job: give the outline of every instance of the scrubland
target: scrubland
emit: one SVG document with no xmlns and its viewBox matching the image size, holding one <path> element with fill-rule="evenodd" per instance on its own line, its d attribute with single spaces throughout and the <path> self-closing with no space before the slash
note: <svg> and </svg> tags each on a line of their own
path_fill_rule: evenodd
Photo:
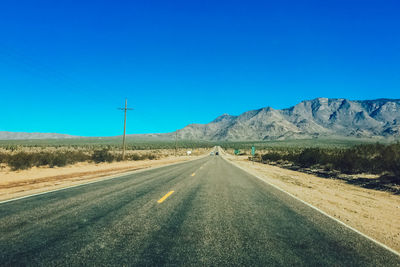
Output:
<svg viewBox="0 0 400 267">
<path fill-rule="evenodd" d="M 211 148 L 191 146 L 180 144 L 175 150 L 174 143 L 132 145 L 128 143 L 124 161 L 122 158 L 121 145 L 92 144 L 88 145 L 82 144 L 73 145 L 69 144 L 25 144 L 0 144 L 0 200 L 4 200 L 80 184 L 131 171 L 171 164 L 194 159 L 206 154 Z M 187 151 L 192 151 L 191 155 L 187 156 Z"/>
<path fill-rule="evenodd" d="M 291 147 L 279 146 L 264 147 L 258 150 L 254 157 L 251 155 L 250 150 L 245 148 L 240 154 L 243 155 L 248 155 L 250 160 L 277 166 L 289 169 L 313 174 L 325 178 L 334 178 L 344 180 L 350 183 L 367 188 L 389 191 L 398 194 L 400 193 L 400 143 L 385 144 L 376 143 L 368 144 L 359 144 L 351 146 L 330 146 L 308 147 L 295 146 Z M 232 149 L 229 149 L 230 153 L 234 153 Z"/>
<path fill-rule="evenodd" d="M 75 146 L 64 145 L 56 146 L 36 145 L 32 146 L 14 145 L 4 145 L 0 147 L 0 163 L 1 169 L 8 169 L 12 171 L 23 170 L 29 169 L 33 167 L 62 167 L 80 162 L 89 162 L 93 163 L 110 162 L 108 163 L 122 161 L 122 152 L 121 148 L 117 146 L 105 145 Z M 135 147 L 127 146 L 124 161 L 154 160 L 174 155 L 179 156 L 184 156 L 188 150 L 192 151 L 192 156 L 203 154 L 207 148 L 186 148 L 182 147 L 176 148 L 159 148 L 155 145 L 156 149 L 149 146 L 145 146 L 140 149 L 135 149 Z"/>
</svg>

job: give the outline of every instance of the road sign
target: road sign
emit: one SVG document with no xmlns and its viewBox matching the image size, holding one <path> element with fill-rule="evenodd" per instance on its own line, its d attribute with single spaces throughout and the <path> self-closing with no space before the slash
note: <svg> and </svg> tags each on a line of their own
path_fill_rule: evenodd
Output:
<svg viewBox="0 0 400 267">
<path fill-rule="evenodd" d="M 240 154 L 240 150 L 239 149 L 235 149 L 234 152 L 235 155 L 239 155 Z"/>
<path fill-rule="evenodd" d="M 252 146 L 252 148 L 251 153 L 253 157 L 255 154 L 255 146 Z"/>
</svg>

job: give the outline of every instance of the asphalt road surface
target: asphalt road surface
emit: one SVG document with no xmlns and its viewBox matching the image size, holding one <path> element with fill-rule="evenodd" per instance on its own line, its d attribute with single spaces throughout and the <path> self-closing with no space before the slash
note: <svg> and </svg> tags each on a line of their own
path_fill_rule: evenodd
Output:
<svg viewBox="0 0 400 267">
<path fill-rule="evenodd" d="M 127 175 L 104 181 L 0 204 L 0 266 L 37 265 L 45 266 L 108 265 L 160 266 L 167 265 L 204 266 L 234 266 L 238 265 L 259 266 L 400 266 L 400 257 L 265 183 L 232 165 L 220 156 L 209 156 L 197 160 Z"/>
</svg>

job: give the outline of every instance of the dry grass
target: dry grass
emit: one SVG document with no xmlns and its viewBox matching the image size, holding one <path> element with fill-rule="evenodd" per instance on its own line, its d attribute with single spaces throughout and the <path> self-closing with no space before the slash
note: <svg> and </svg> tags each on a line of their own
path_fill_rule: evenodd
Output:
<svg viewBox="0 0 400 267">
<path fill-rule="evenodd" d="M 20 170 L 29 169 L 35 166 L 38 167 L 44 166 L 53 167 L 61 167 L 81 162 L 94 162 L 98 163 L 103 162 L 107 162 L 122 161 L 122 151 L 118 149 L 112 149 L 112 147 L 105 146 L 75 147 L 65 146 L 55 147 L 47 146 L 33 147 L 26 146 L 10 149 L 0 148 L 0 165 L 1 169 L 9 167 L 13 170 Z M 181 156 L 186 155 L 187 149 L 179 149 L 176 151 L 173 149 L 153 149 L 151 150 L 127 150 L 125 156 L 125 160 L 129 160 L 133 161 L 149 159 L 152 160 L 161 158 L 167 156 L 174 155 Z M 198 148 L 191 152 L 193 156 L 204 154 L 206 150 L 205 148 Z"/>
</svg>

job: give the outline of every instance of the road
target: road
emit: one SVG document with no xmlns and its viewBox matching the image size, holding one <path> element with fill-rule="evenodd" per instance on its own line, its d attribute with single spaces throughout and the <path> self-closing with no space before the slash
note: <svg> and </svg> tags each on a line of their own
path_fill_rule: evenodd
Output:
<svg viewBox="0 0 400 267">
<path fill-rule="evenodd" d="M 132 265 L 136 266 L 193 265 L 233 266 L 237 265 L 256 266 L 333 266 L 400 266 L 400 257 L 289 196 L 232 165 L 220 156 L 208 156 L 197 160 L 122 176 L 117 178 L 0 204 L 0 266 L 31 265 L 51 266 L 58 265 Z"/>
</svg>

